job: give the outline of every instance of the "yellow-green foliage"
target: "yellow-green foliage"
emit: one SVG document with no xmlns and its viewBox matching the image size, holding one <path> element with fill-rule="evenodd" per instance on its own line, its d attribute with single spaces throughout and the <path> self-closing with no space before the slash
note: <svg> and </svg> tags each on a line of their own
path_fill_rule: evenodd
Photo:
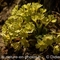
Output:
<svg viewBox="0 0 60 60">
<path fill-rule="evenodd" d="M 26 4 L 22 5 L 24 6 L 20 6 L 22 7 L 18 9 L 18 5 L 15 6 L 11 13 L 11 15 L 6 21 L 2 28 L 2 34 L 1 34 L 4 40 L 6 46 L 8 46 L 8 44 L 12 44 L 11 45 L 14 49 L 19 50 L 22 46 L 25 47 L 29 47 L 29 40 L 33 38 L 29 38 L 29 36 L 30 34 L 34 36 L 34 37 L 37 41 L 36 46 L 37 49 L 38 47 L 40 51 L 45 51 L 43 50 L 47 49 L 48 46 L 50 46 L 55 42 L 56 42 L 57 37 L 58 39 L 57 35 L 55 39 L 55 35 L 54 35 L 50 32 L 49 34 L 48 32 L 48 28 L 45 26 L 48 26 L 49 23 L 55 23 L 56 21 L 56 20 L 53 15 L 47 15 L 46 11 L 48 11 L 46 9 L 42 8 L 42 5 L 38 3 L 30 3 Z M 53 52 L 55 53 L 55 51 L 60 51 L 60 50 L 55 50 L 56 48 L 54 47 L 56 46 L 53 46 L 54 48 Z M 58 42 L 58 40 L 56 44 L 60 43 Z M 17 40 L 19 41 L 17 43 L 16 39 Z M 15 41 L 13 41 L 14 39 Z"/>
</svg>

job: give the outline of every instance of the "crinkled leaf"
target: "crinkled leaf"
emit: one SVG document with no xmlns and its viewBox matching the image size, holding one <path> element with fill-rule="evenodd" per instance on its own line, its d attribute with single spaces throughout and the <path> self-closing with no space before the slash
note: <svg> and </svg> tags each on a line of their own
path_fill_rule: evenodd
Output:
<svg viewBox="0 0 60 60">
<path fill-rule="evenodd" d="M 54 45 L 53 52 L 53 53 L 57 55 L 60 51 L 60 49 L 58 45 L 56 45 L 55 47 Z"/>
<path fill-rule="evenodd" d="M 52 20 L 52 23 L 55 23 L 56 21 L 56 19 Z"/>
<path fill-rule="evenodd" d="M 29 47 L 29 45 L 28 40 L 27 40 L 24 38 L 21 39 L 21 44 L 25 47 Z"/>
<path fill-rule="evenodd" d="M 33 23 L 31 22 L 30 22 L 25 25 L 25 29 L 26 31 L 24 32 L 28 33 L 32 33 L 35 29 L 35 27 Z"/>
<path fill-rule="evenodd" d="M 51 35 L 46 35 L 43 37 L 43 41 L 48 45 L 51 45 L 53 42 L 53 36 Z"/>
<path fill-rule="evenodd" d="M 15 15 L 18 9 L 18 5 L 17 4 L 13 10 L 12 9 L 11 15 Z"/>
<path fill-rule="evenodd" d="M 42 41 L 40 41 L 40 43 L 39 41 L 37 45 L 36 43 L 36 48 L 39 48 L 40 51 L 43 51 L 47 48 L 47 44 Z"/>
<path fill-rule="evenodd" d="M 45 13 L 46 11 L 46 9 L 41 8 L 40 11 L 41 13 Z"/>
</svg>

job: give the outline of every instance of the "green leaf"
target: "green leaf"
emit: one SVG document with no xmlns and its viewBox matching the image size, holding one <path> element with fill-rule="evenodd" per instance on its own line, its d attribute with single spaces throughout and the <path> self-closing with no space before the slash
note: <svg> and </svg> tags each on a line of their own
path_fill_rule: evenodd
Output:
<svg viewBox="0 0 60 60">
<path fill-rule="evenodd" d="M 58 38 L 57 36 L 56 42 L 57 44 L 60 43 L 60 35 Z"/>
<path fill-rule="evenodd" d="M 35 16 L 31 16 L 32 19 L 35 23 L 37 21 L 39 17 L 37 16 L 39 15 L 33 15 Z"/>
<path fill-rule="evenodd" d="M 37 45 L 36 43 L 36 48 L 39 48 L 40 51 L 43 51 L 47 48 L 47 44 L 42 41 L 40 41 L 40 43 L 39 41 Z"/>
<path fill-rule="evenodd" d="M 57 44 L 55 47 L 54 45 L 53 52 L 56 56 L 60 51 L 59 46 Z"/>
<path fill-rule="evenodd" d="M 2 34 L 5 34 L 7 29 L 6 25 L 3 25 L 2 30 Z"/>
<path fill-rule="evenodd" d="M 28 39 L 27 41 L 26 39 L 22 37 L 21 41 L 21 45 L 25 47 L 25 48 L 28 47 L 29 47 Z"/>
<path fill-rule="evenodd" d="M 47 44 L 42 41 L 41 43 L 40 41 L 40 51 L 44 51 L 47 47 Z"/>
<path fill-rule="evenodd" d="M 52 23 L 55 23 L 56 21 L 56 19 L 52 20 Z"/>
<path fill-rule="evenodd" d="M 45 13 L 47 10 L 42 8 L 40 10 L 41 13 Z"/>
<path fill-rule="evenodd" d="M 55 20 L 54 15 L 48 15 L 48 17 L 50 21 L 50 22 L 55 23 L 56 22 L 56 18 Z"/>
<path fill-rule="evenodd" d="M 26 24 L 25 27 L 25 32 L 28 33 L 32 33 L 35 29 L 35 25 L 31 22 L 30 22 Z"/>
<path fill-rule="evenodd" d="M 22 7 L 27 9 L 29 7 L 27 5 L 23 5 Z"/>
<path fill-rule="evenodd" d="M 48 45 L 51 45 L 53 42 L 53 35 L 46 35 L 43 37 L 43 41 Z"/>
<path fill-rule="evenodd" d="M 15 42 L 17 43 L 12 43 L 11 46 L 16 50 L 20 50 L 21 49 L 21 45 L 20 42 Z"/>
<path fill-rule="evenodd" d="M 32 7 L 37 11 L 41 6 L 42 8 L 42 5 L 38 3 L 32 3 Z"/>
<path fill-rule="evenodd" d="M 11 15 L 15 15 L 18 9 L 18 5 L 17 4 L 13 10 L 12 9 Z"/>
</svg>

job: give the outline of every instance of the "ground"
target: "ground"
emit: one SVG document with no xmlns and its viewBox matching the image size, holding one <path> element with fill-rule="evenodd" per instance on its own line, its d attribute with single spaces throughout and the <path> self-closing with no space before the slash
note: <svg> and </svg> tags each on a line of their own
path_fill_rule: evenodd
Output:
<svg viewBox="0 0 60 60">
<path fill-rule="evenodd" d="M 27 1 L 27 0 L 10 0 L 8 1 L 8 0 L 0 0 L 0 32 L 1 32 L 1 29 L 5 21 L 7 20 L 7 18 L 10 16 L 10 12 L 11 12 L 11 10 L 14 8 L 14 6 L 18 4 L 20 6 L 23 5 L 24 3 L 33 2 L 33 0 L 30 1 L 31 0 Z M 1 55 L 6 55 L 7 53 L 8 52 L 8 55 L 16 55 L 19 56 L 19 55 L 27 56 L 28 55 L 36 56 L 37 55 L 37 56 L 40 55 L 40 56 L 44 54 L 44 56 L 41 58 L 42 60 L 46 60 L 46 55 L 48 55 L 50 52 L 47 53 L 45 52 L 43 54 L 42 53 L 39 54 L 39 53 L 37 54 L 37 52 L 36 51 L 38 51 L 38 50 L 34 50 L 34 47 L 30 48 L 30 50 L 29 49 L 23 48 L 21 50 L 17 52 L 14 52 L 13 48 L 10 48 L 11 49 L 5 48 L 5 46 L 2 37 L 0 36 L 0 57 L 1 57 Z M 55 4 L 56 5 L 56 7 L 54 6 L 54 9 L 52 9 L 53 11 L 52 11 L 52 14 L 54 14 L 58 21 L 56 25 L 57 27 L 55 27 L 60 32 L 60 8 L 59 8 L 59 1 L 58 1 L 58 4 Z M 37 57 L 35 60 L 39 60 L 40 58 Z M 50 9 L 50 8 L 48 8 L 48 6 L 47 7 L 45 6 L 46 8 Z M 34 2 L 37 2 L 37 0 L 34 1 Z M 22 60 L 26 60 L 24 58 Z M 53 60 L 52 58 L 51 60 Z M 8 50 L 10 50 L 8 51 Z M 26 51 L 26 50 L 28 50 Z M 45 55 L 45 54 L 47 54 Z M 33 48 L 33 49 L 32 48 Z M 32 49 L 32 50 L 31 50 Z M 29 59 L 28 59 L 29 60 Z M 30 59 L 31 60 L 31 59 Z"/>
</svg>

